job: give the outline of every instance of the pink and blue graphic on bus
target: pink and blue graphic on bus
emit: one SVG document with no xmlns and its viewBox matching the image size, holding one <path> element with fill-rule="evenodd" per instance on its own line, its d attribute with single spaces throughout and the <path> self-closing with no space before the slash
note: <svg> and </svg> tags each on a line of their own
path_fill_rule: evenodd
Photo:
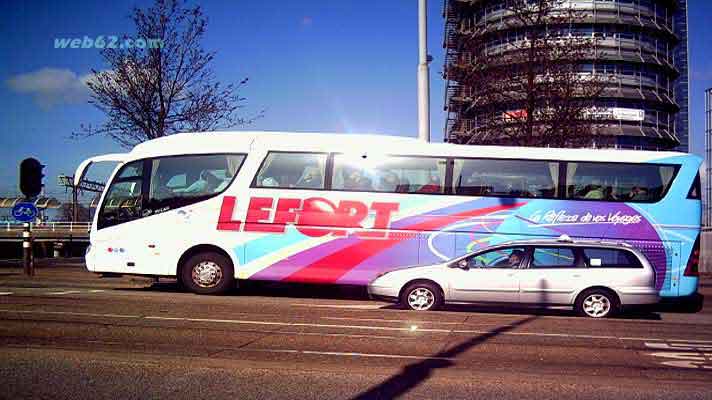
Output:
<svg viewBox="0 0 712 400">
<path fill-rule="evenodd" d="M 683 162 L 679 178 L 670 189 L 670 195 L 656 203 L 638 203 L 483 197 L 415 196 L 402 196 L 402 201 L 363 201 L 364 196 L 355 194 L 353 198 L 334 201 L 319 197 L 295 198 L 280 197 L 246 198 L 225 197 L 217 229 L 255 232 L 248 241 L 233 248 L 239 262 L 238 270 L 249 270 L 249 279 L 364 285 L 383 272 L 410 266 L 434 264 L 502 242 L 542 238 L 554 238 L 564 234 L 576 239 L 620 241 L 639 248 L 646 256 L 656 270 L 656 285 L 663 296 L 685 295 L 696 287 L 696 280 L 674 279 L 685 266 L 699 232 L 699 215 L 681 215 L 675 212 L 676 204 L 686 197 L 697 166 L 673 159 L 660 162 Z M 239 200 L 250 204 L 243 222 L 232 219 L 233 209 Z"/>
</svg>

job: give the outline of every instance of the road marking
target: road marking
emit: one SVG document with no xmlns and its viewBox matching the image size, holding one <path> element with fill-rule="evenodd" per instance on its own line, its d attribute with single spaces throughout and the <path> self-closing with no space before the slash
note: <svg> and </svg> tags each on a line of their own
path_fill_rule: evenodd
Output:
<svg viewBox="0 0 712 400">
<path fill-rule="evenodd" d="M 366 318 L 344 317 L 320 317 L 321 319 L 332 320 L 347 320 L 354 321 L 377 322 L 395 323 L 410 324 L 416 323 L 421 324 L 426 324 L 449 325 L 462 325 L 464 322 L 443 322 L 435 321 L 413 320 L 384 319 L 372 318 Z M 470 325 L 488 325 L 486 324 L 467 324 Z"/>
<path fill-rule="evenodd" d="M 53 292 L 49 292 L 46 294 L 51 295 L 60 295 L 73 294 L 77 294 L 81 293 L 81 291 L 75 290 L 67 290 L 69 291 Z"/>
<path fill-rule="evenodd" d="M 712 345 L 708 344 L 711 341 L 689 341 L 685 342 L 679 341 L 675 341 L 675 343 L 667 343 L 666 342 L 646 342 L 644 343 L 647 348 L 657 350 L 665 350 L 648 353 L 646 354 L 653 357 L 662 365 L 679 368 L 694 369 L 712 370 Z"/>
<path fill-rule="evenodd" d="M 454 358 L 437 357 L 427 356 L 401 355 L 387 354 L 369 353 L 347 352 L 320 351 L 288 349 L 260 349 L 241 348 L 236 351 L 253 352 L 282 353 L 295 354 L 322 355 L 353 357 L 366 357 L 379 358 L 402 359 L 433 360 L 455 361 Z"/>
<path fill-rule="evenodd" d="M 397 340 L 402 340 L 405 338 L 402 336 L 394 336 L 372 335 L 349 334 L 343 333 L 328 333 L 306 332 L 278 330 L 269 333 L 274 334 L 292 334 L 310 336 L 322 336 L 337 337 L 360 338 L 376 339 Z"/>
<path fill-rule="evenodd" d="M 437 360 L 454 361 L 454 358 L 438 357 L 422 356 L 400 355 L 369 353 L 343 352 L 334 352 L 316 351 L 302 350 L 298 352 L 305 354 L 328 355 L 339 356 L 362 357 L 388 358 L 405 359 L 432 360 Z"/>
<path fill-rule="evenodd" d="M 141 318 L 141 315 L 132 315 L 110 314 L 88 313 L 80 312 L 58 311 L 27 310 L 14 310 L 0 309 L 0 312 L 11 313 L 36 314 L 61 315 L 85 316 L 94 317 L 121 318 Z"/>
<path fill-rule="evenodd" d="M 0 296 L 12 295 L 14 293 L 12 292 L 0 292 Z"/>
<path fill-rule="evenodd" d="M 90 293 L 98 293 L 105 292 L 105 290 L 97 289 L 92 289 L 94 290 L 89 290 Z"/>
<path fill-rule="evenodd" d="M 354 305 L 346 304 L 348 305 L 340 304 L 315 304 L 297 303 L 293 303 L 292 306 L 312 307 L 323 308 L 338 308 L 343 309 L 341 308 L 350 309 L 379 309 L 383 307 L 382 305 Z"/>
<path fill-rule="evenodd" d="M 147 320 L 219 323 L 251 325 L 278 326 L 307 327 L 364 330 L 402 332 L 412 332 L 411 326 L 397 327 L 333 324 L 308 323 L 302 322 L 266 321 L 246 320 L 193 318 L 179 317 L 151 316 L 91 313 L 62 311 L 20 310 L 0 309 L 0 313 L 46 314 L 51 315 L 65 315 L 112 318 L 130 318 Z M 712 341 L 704 340 L 673 338 L 644 338 L 622 337 L 603 335 L 591 335 L 537 332 L 522 332 L 510 331 L 498 333 L 501 335 L 551 337 L 582 339 L 601 339 L 635 341 L 652 342 L 673 342 L 673 346 L 677 345 L 682 346 L 687 345 L 707 351 L 708 345 Z M 468 330 L 425 328 L 418 327 L 417 332 L 437 333 L 488 334 L 492 334 L 494 330 Z"/>
<path fill-rule="evenodd" d="M 171 317 L 149 316 L 145 316 L 144 319 L 157 320 L 186 321 L 189 322 L 206 322 L 223 323 L 236 324 L 259 325 L 286 326 L 318 327 L 323 328 L 337 328 L 348 329 L 371 330 L 398 331 L 410 331 L 410 327 L 385 327 L 373 326 L 351 325 L 327 324 L 290 322 L 268 321 L 242 320 L 211 319 L 193 318 Z M 429 329 L 420 329 L 419 331 L 435 333 L 450 333 L 452 330 L 431 328 Z"/>
</svg>

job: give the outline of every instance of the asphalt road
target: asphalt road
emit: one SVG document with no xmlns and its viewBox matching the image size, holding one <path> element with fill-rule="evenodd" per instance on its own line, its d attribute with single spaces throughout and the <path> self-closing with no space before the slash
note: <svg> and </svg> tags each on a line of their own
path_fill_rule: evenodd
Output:
<svg viewBox="0 0 712 400">
<path fill-rule="evenodd" d="M 76 265 L 41 268 L 34 279 L 23 278 L 19 269 L 0 267 L 0 398 L 70 398 L 74 399 L 127 398 L 335 399 L 402 398 L 492 399 L 496 398 L 663 399 L 712 398 L 712 305 L 707 304 L 701 313 L 641 312 L 610 320 L 593 320 L 574 317 L 570 311 L 460 307 L 439 312 L 415 313 L 396 309 L 389 304 L 365 299 L 361 290 L 350 288 L 254 285 L 225 296 L 211 297 L 180 292 L 174 284 L 131 278 L 99 279 Z M 701 290 L 712 300 L 712 283 L 706 280 Z"/>
</svg>

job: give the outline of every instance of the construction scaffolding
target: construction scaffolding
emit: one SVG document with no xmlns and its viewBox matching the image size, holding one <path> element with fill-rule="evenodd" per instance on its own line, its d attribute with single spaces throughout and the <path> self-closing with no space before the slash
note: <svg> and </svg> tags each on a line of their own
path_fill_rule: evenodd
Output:
<svg viewBox="0 0 712 400">
<path fill-rule="evenodd" d="M 555 7 L 570 7 L 576 10 L 576 16 L 566 26 L 545 23 L 523 27 L 516 22 L 515 0 L 445 0 L 443 11 L 445 52 L 443 74 L 446 84 L 444 108 L 446 112 L 444 135 L 445 141 L 467 144 L 484 144 L 498 133 L 486 124 L 494 119 L 507 120 L 512 112 L 521 113 L 524 108 L 517 100 L 500 105 L 483 98 L 473 86 L 487 76 L 482 70 L 501 67 L 502 54 L 513 54 L 529 40 L 528 32 L 536 31 L 542 38 L 587 38 L 596 43 L 591 56 L 577 61 L 582 70 L 576 73 L 607 78 L 606 88 L 592 100 L 591 109 L 607 113 L 603 121 L 591 122 L 596 134 L 606 136 L 611 147 L 688 150 L 687 103 L 687 40 L 685 0 L 611 0 L 604 2 L 585 0 L 563 0 Z M 472 71 L 480 69 L 479 79 L 473 79 Z"/>
</svg>

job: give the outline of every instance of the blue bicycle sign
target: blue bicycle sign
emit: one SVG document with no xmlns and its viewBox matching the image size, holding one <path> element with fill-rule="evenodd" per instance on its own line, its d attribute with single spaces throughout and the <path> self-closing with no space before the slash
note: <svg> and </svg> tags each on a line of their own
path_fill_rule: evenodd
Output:
<svg viewBox="0 0 712 400">
<path fill-rule="evenodd" d="M 30 222 L 34 221 L 38 214 L 38 210 L 33 203 L 26 202 L 17 203 L 13 208 L 12 213 L 13 217 L 18 221 L 23 222 Z"/>
</svg>

